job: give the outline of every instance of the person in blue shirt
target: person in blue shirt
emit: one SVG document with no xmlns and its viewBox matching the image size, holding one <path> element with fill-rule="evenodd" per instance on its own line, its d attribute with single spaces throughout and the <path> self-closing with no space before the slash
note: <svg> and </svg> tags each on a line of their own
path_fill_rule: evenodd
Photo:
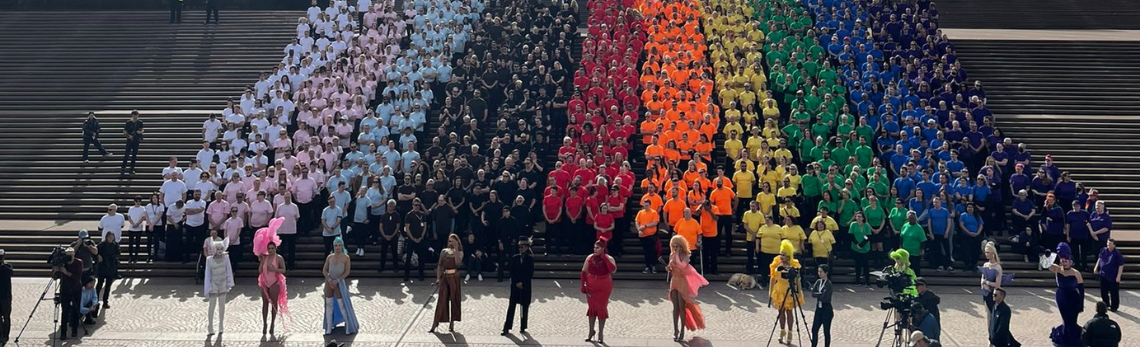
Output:
<svg viewBox="0 0 1140 347">
<path fill-rule="evenodd" d="M 952 225 L 952 215 L 950 211 L 943 206 L 942 198 L 936 197 L 932 199 L 932 206 L 926 211 L 927 216 L 926 223 L 927 229 L 932 233 L 935 253 L 932 256 L 932 263 L 937 264 L 938 271 L 947 271 L 954 272 L 952 263 L 950 239 L 952 235 L 951 229 Z"/>
<path fill-rule="evenodd" d="M 932 313 L 928 312 L 924 306 L 920 303 L 915 303 L 912 307 L 912 317 L 910 329 L 914 331 L 921 331 L 925 337 L 936 340 L 938 340 L 940 336 L 940 332 L 939 323 Z"/>
<path fill-rule="evenodd" d="M 977 208 L 982 219 L 989 224 L 994 225 L 993 220 L 994 213 L 993 208 L 990 203 L 991 196 L 993 192 L 989 186 L 987 178 L 978 174 L 975 184 L 972 188 L 973 202 Z M 986 236 L 989 236 L 990 230 L 987 230 Z"/>
<path fill-rule="evenodd" d="M 84 286 L 81 292 L 81 298 L 79 308 L 79 312 L 84 318 L 84 324 L 96 324 L 95 320 L 98 316 L 98 310 L 100 303 L 97 290 L 95 288 L 95 278 L 86 275 L 83 279 Z"/>
<path fill-rule="evenodd" d="M 897 188 L 899 194 L 899 198 L 906 200 L 908 200 L 913 197 L 913 192 L 916 188 L 915 182 L 911 179 L 907 167 L 903 166 L 898 169 L 898 175 L 892 185 Z"/>
<path fill-rule="evenodd" d="M 981 244 L 985 230 L 983 221 L 978 214 L 976 206 L 972 203 L 966 203 L 966 211 L 960 215 L 958 220 L 962 238 L 959 243 L 962 248 L 963 258 L 963 270 L 975 273 L 977 272 L 977 264 L 980 256 Z"/>
<path fill-rule="evenodd" d="M 344 215 L 343 210 L 337 205 L 337 198 L 330 196 L 327 201 L 328 205 L 321 213 L 321 229 L 324 240 L 325 248 L 325 254 L 329 254 L 332 250 L 332 244 L 336 237 L 341 236 L 341 222 Z"/>
<path fill-rule="evenodd" d="M 364 256 L 364 248 L 373 229 L 370 219 L 370 208 L 372 202 L 368 195 L 369 188 L 365 186 L 360 188 L 350 208 L 352 215 L 352 231 L 351 235 L 356 236 L 357 249 L 355 253 L 359 256 Z"/>
<path fill-rule="evenodd" d="M 1082 208 L 1078 201 L 1072 201 L 1070 205 L 1072 209 L 1065 215 L 1065 235 L 1072 251 L 1076 268 L 1082 271 L 1088 271 L 1087 262 L 1089 256 L 1094 255 L 1097 250 L 1093 246 L 1090 234 L 1092 229 L 1090 223 L 1090 215 L 1088 211 Z"/>
</svg>

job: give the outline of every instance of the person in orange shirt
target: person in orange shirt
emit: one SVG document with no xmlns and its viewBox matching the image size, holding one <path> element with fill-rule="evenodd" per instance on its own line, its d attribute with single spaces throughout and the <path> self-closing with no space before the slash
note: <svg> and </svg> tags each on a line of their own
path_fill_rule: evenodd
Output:
<svg viewBox="0 0 1140 347">
<path fill-rule="evenodd" d="M 649 207 L 654 211 L 659 213 L 664 204 L 664 202 L 660 196 L 657 191 L 658 189 L 656 184 L 650 183 L 646 189 L 647 193 L 642 196 L 641 200 L 644 204 L 644 202 L 649 202 Z"/>
<path fill-rule="evenodd" d="M 683 219 L 678 220 L 674 228 L 675 233 L 685 238 L 689 242 L 690 250 L 698 250 L 698 238 L 701 234 L 701 225 L 697 220 L 693 218 L 693 211 L 689 208 L 685 208 L 683 211 Z"/>
<path fill-rule="evenodd" d="M 735 193 L 732 189 L 725 187 L 724 183 L 728 180 L 719 177 L 715 179 L 716 187 L 710 195 L 710 200 L 713 206 L 712 211 L 717 216 L 718 224 L 718 235 L 727 241 L 726 254 L 731 255 L 732 232 L 733 226 L 733 211 L 738 201 Z"/>
<path fill-rule="evenodd" d="M 664 218 L 669 228 L 674 228 L 679 220 L 680 221 L 684 215 L 684 212 L 688 210 L 688 206 L 684 199 L 680 197 L 678 189 L 675 187 L 670 190 L 669 197 L 670 197 L 663 206 Z"/>
<path fill-rule="evenodd" d="M 718 217 L 713 210 L 712 204 L 707 201 L 698 208 L 699 219 L 701 227 L 701 233 L 703 241 L 701 247 L 702 264 L 704 264 L 703 268 L 707 274 L 718 274 L 717 259 L 719 256 L 720 243 L 719 245 L 720 238 L 718 234 Z"/>
<path fill-rule="evenodd" d="M 645 265 L 644 273 L 656 273 L 656 266 L 660 251 L 660 242 L 657 236 L 657 226 L 660 221 L 660 217 L 657 211 L 652 208 L 652 203 L 649 198 L 642 201 L 642 208 L 635 217 L 635 221 L 639 236 L 643 249 Z"/>
</svg>

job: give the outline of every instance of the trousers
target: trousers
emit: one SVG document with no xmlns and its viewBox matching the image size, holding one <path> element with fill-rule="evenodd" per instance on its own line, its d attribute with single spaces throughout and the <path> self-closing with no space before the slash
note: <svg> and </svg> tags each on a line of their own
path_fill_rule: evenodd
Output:
<svg viewBox="0 0 1140 347">
<path fill-rule="evenodd" d="M 224 323 L 225 309 L 227 298 L 227 293 L 220 293 L 218 294 L 209 294 L 208 299 L 209 304 L 208 319 L 208 332 L 213 335 L 214 331 L 214 324 L 213 326 L 215 308 L 218 308 L 218 333 L 224 332 Z"/>
<path fill-rule="evenodd" d="M 512 297 L 509 301 L 509 307 L 507 313 L 506 320 L 504 324 L 503 330 L 508 331 L 512 329 L 514 319 L 517 306 L 521 306 L 520 329 L 525 331 L 527 328 L 528 316 L 530 303 L 527 301 L 521 301 Z"/>
</svg>

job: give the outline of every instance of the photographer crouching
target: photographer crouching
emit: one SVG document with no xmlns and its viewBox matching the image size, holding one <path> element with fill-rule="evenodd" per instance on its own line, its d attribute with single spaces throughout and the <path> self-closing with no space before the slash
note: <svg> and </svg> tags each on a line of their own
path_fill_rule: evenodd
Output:
<svg viewBox="0 0 1140 347">
<path fill-rule="evenodd" d="M 85 262 L 78 257 L 75 248 L 67 248 L 65 254 L 68 261 L 61 266 L 55 268 L 54 276 L 60 279 L 59 291 L 61 308 L 62 312 L 60 329 L 58 334 L 60 339 L 68 339 L 67 331 L 69 326 L 71 327 L 71 336 L 78 336 L 80 304 L 83 285 Z M 80 235 L 82 240 L 87 232 L 81 231 Z"/>
</svg>

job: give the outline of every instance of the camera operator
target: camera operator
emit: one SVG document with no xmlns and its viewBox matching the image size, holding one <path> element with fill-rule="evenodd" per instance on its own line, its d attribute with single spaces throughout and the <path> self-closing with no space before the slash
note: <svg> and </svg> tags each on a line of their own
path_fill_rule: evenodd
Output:
<svg viewBox="0 0 1140 347">
<path fill-rule="evenodd" d="M 929 313 L 921 303 L 914 303 L 911 309 L 912 313 L 909 329 L 913 331 L 917 330 L 923 332 L 924 336 L 937 340 L 940 336 L 940 331 L 937 320 L 933 314 Z"/>
<path fill-rule="evenodd" d="M 0 249 L 0 346 L 5 345 L 9 339 L 11 324 L 10 318 L 12 305 L 12 297 L 11 282 L 13 273 L 13 269 L 12 265 L 6 262 L 4 257 L 5 253 L 3 249 Z"/>
<path fill-rule="evenodd" d="M 91 239 L 87 230 L 83 229 L 78 232 L 78 239 L 71 244 L 70 248 L 74 250 L 74 256 L 82 261 L 82 267 L 81 275 L 88 275 L 93 276 L 94 272 L 93 267 L 95 262 L 95 258 L 98 254 L 98 249 L 96 243 Z"/>
<path fill-rule="evenodd" d="M 940 310 L 938 306 L 940 303 L 940 297 L 928 289 L 926 279 L 920 277 L 915 280 L 915 286 L 918 293 L 918 297 L 917 301 L 921 304 L 926 311 L 933 315 L 938 325 L 938 330 L 940 331 L 940 326 L 941 322 L 940 315 Z"/>
<path fill-rule="evenodd" d="M 811 287 L 811 296 L 817 299 L 817 304 L 811 330 L 811 335 L 812 347 L 817 347 L 819 340 L 819 330 L 821 326 L 823 327 L 824 341 L 824 347 L 830 347 L 831 337 L 831 324 L 834 317 L 834 313 L 832 303 L 832 283 L 829 278 L 830 268 L 828 264 L 820 264 L 817 269 L 819 278 Z"/>
<path fill-rule="evenodd" d="M 59 333 L 60 339 L 68 339 L 67 331 L 69 326 L 71 327 L 71 336 L 78 336 L 79 320 L 79 313 L 84 265 L 84 261 L 78 257 L 74 248 L 68 248 L 65 252 L 68 259 L 68 263 L 61 267 L 55 269 L 56 275 L 60 280 L 59 290 L 62 315 L 60 321 L 61 323 Z M 86 235 L 86 231 L 81 231 L 81 238 Z"/>
</svg>

